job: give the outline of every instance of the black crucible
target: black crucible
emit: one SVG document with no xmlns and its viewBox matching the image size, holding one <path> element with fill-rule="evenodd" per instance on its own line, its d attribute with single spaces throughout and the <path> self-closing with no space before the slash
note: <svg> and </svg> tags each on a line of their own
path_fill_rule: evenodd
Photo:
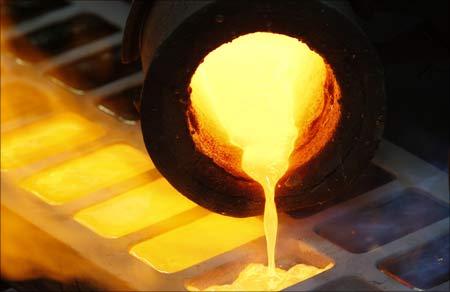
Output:
<svg viewBox="0 0 450 292">
<path fill-rule="evenodd" d="M 278 183 L 276 189 L 276 203 L 279 211 L 310 210 L 323 206 L 335 199 L 344 197 L 352 184 L 373 157 L 382 133 L 384 122 L 384 89 L 383 72 L 377 56 L 364 34 L 347 16 L 319 1 L 135 1 L 129 15 L 123 43 L 123 58 L 126 63 L 140 58 L 145 75 L 145 82 L 138 105 L 140 109 L 143 136 L 148 151 L 156 167 L 179 192 L 200 205 L 215 212 L 240 217 L 263 214 L 264 198 L 262 187 L 255 181 L 247 177 L 241 177 L 227 171 L 197 149 L 189 130 L 187 116 L 190 103 L 190 81 L 196 69 L 208 53 L 242 35 L 257 32 L 271 32 L 285 35 L 299 39 L 324 58 L 333 71 L 341 92 L 339 102 L 341 114 L 335 131 L 332 136 L 319 152 L 301 165 L 292 165 Z"/>
</svg>

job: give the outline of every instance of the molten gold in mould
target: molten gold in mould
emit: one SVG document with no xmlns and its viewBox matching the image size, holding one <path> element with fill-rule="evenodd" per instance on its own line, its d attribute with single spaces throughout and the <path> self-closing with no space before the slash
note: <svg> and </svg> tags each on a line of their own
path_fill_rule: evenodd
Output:
<svg viewBox="0 0 450 292">
<path fill-rule="evenodd" d="M 332 71 L 320 55 L 309 49 L 307 45 L 294 38 L 278 34 L 260 32 L 241 36 L 209 53 L 194 73 L 191 82 L 191 106 L 187 114 L 191 135 L 198 150 L 212 159 L 217 164 L 235 176 L 250 177 L 262 186 L 265 194 L 264 227 L 267 245 L 268 265 L 251 264 L 245 268 L 234 283 L 226 286 L 210 287 L 206 290 L 276 290 L 289 286 L 303 278 L 302 273 L 315 274 L 323 271 L 314 267 L 307 268 L 303 265 L 296 265 L 287 271 L 277 268 L 275 262 L 275 251 L 278 223 L 278 218 L 275 203 L 275 190 L 278 180 L 290 169 L 299 167 L 317 154 L 329 140 L 335 129 L 340 116 L 339 106 L 330 107 L 339 97 L 339 90 Z"/>
</svg>

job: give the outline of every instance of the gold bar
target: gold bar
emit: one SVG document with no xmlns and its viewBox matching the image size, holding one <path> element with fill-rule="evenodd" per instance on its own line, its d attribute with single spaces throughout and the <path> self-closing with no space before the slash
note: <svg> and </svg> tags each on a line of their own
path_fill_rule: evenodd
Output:
<svg viewBox="0 0 450 292">
<path fill-rule="evenodd" d="M 53 205 L 65 203 L 125 180 L 154 168 L 149 156 L 126 144 L 114 144 L 96 151 L 87 155 L 65 162 L 61 164 L 42 171 L 26 179 L 20 183 L 21 187 L 31 192 L 46 202 Z"/>
<path fill-rule="evenodd" d="M 95 205 L 82 210 L 75 214 L 75 220 L 102 236 L 109 238 L 117 238 L 139 230 L 143 228 L 165 220 L 193 208 L 197 205 L 182 195 L 167 182 L 163 177 L 141 187 L 132 190 Z"/>
<path fill-rule="evenodd" d="M 17 118 L 35 116 L 51 112 L 58 109 L 62 109 L 61 103 L 56 101 L 52 95 L 46 93 L 40 89 L 28 83 L 15 81 L 12 81 L 1 85 L 1 121 L 2 123 L 10 121 Z"/>
<path fill-rule="evenodd" d="M 137 244 L 131 248 L 130 253 L 134 256 L 161 272 L 168 273 L 173 273 L 185 269 L 233 249 L 262 236 L 264 234 L 262 222 L 257 217 L 241 218 L 234 218 L 212 213 L 207 216 L 188 224 L 153 238 L 147 240 Z"/>
<path fill-rule="evenodd" d="M 74 148 L 82 144 L 95 140 L 104 134 L 104 130 L 99 126 L 89 121 L 78 115 L 71 113 L 63 113 L 17 129 L 1 134 L 1 170 L 11 169 L 31 163 Z"/>
</svg>

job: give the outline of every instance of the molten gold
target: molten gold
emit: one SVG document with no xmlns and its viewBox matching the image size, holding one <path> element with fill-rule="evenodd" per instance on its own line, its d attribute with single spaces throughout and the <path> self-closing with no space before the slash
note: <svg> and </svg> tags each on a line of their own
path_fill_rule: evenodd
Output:
<svg viewBox="0 0 450 292">
<path fill-rule="evenodd" d="M 278 34 L 258 32 L 241 36 L 229 43 L 223 45 L 208 54 L 203 63 L 199 65 L 191 80 L 191 107 L 188 113 L 188 119 L 193 139 L 197 148 L 229 172 L 241 176 L 243 172 L 261 184 L 265 194 L 264 227 L 267 245 L 268 268 L 253 264 L 244 270 L 236 283 L 246 282 L 244 290 L 259 288 L 272 290 L 290 283 L 293 278 L 291 271 L 304 270 L 296 266 L 287 272 L 275 267 L 275 250 L 278 222 L 278 218 L 275 203 L 275 187 L 278 181 L 289 169 L 290 156 L 297 145 L 305 144 L 306 140 L 310 140 L 312 124 L 321 117 L 328 97 L 325 85 L 330 77 L 330 70 L 322 57 L 313 51 L 305 44 L 294 38 Z M 315 142 L 309 149 L 309 154 L 315 155 L 328 140 Z M 219 289 L 234 289 L 231 285 Z M 285 279 L 280 281 L 267 281 L 270 279 Z M 248 281 L 253 282 L 256 286 L 249 285 Z M 334 132 L 334 128 L 325 130 Z M 265 283 L 261 288 L 258 283 Z"/>
<path fill-rule="evenodd" d="M 312 277 L 329 269 L 334 265 L 330 263 L 325 268 L 316 268 L 318 267 L 302 264 L 298 264 L 292 267 L 287 271 L 276 267 L 276 273 L 272 276 L 268 269 L 268 267 L 261 264 L 252 263 L 245 267 L 234 282 L 230 284 L 209 286 L 205 291 L 279 291 L 300 282 Z M 191 286 L 187 286 L 188 291 L 199 291 L 201 290 Z"/>
</svg>

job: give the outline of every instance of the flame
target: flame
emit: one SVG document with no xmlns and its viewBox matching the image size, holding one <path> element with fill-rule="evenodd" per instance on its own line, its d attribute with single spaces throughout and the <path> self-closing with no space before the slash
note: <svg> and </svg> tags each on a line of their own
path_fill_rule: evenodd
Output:
<svg viewBox="0 0 450 292">
<path fill-rule="evenodd" d="M 275 203 L 275 185 L 288 169 L 290 156 L 296 146 L 309 144 L 303 151 L 311 157 L 318 153 L 328 140 L 336 125 L 339 115 L 334 114 L 334 127 L 322 130 L 329 135 L 317 135 L 320 139 L 314 139 L 317 128 L 312 125 L 317 121 L 322 121 L 324 110 L 327 104 L 327 80 L 332 79 L 332 85 L 337 85 L 330 69 L 321 56 L 309 49 L 307 45 L 294 38 L 279 34 L 258 32 L 241 36 L 229 43 L 223 45 L 208 54 L 203 63 L 199 65 L 191 80 L 191 106 L 188 112 L 188 122 L 196 147 L 232 174 L 243 176 L 248 175 L 262 185 L 266 199 L 264 215 L 264 227 L 266 236 L 268 259 L 268 269 L 250 268 L 254 272 L 243 271 L 242 278 L 254 274 L 262 275 L 261 271 L 266 269 L 270 277 L 263 279 L 273 283 L 264 288 L 277 289 L 280 277 L 287 279 L 288 271 L 284 274 L 275 266 L 275 249 L 278 221 Z"/>
</svg>

